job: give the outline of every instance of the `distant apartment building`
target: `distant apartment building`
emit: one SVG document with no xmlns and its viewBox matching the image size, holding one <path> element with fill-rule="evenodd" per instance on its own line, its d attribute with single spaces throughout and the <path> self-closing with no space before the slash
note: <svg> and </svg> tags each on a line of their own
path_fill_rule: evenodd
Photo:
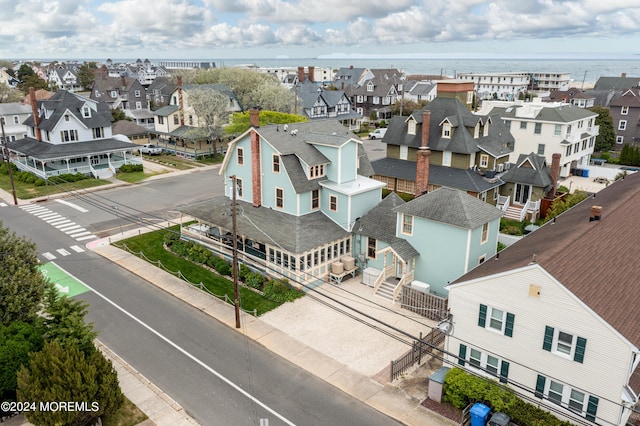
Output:
<svg viewBox="0 0 640 426">
<path fill-rule="evenodd" d="M 478 99 L 485 100 L 491 99 L 511 101 L 517 99 L 520 94 L 526 92 L 530 83 L 529 74 L 524 72 L 508 72 L 504 73 L 457 73 L 457 79 L 473 81 Z"/>
<path fill-rule="evenodd" d="M 571 81 L 571 74 L 566 72 L 534 72 L 529 74 L 530 81 L 529 84 L 529 90 L 535 93 L 559 91 L 565 91 L 569 90 Z"/>
<path fill-rule="evenodd" d="M 205 69 L 216 68 L 215 62 L 201 61 L 177 60 L 170 61 L 160 61 L 158 65 L 168 70 L 171 69 Z"/>
</svg>

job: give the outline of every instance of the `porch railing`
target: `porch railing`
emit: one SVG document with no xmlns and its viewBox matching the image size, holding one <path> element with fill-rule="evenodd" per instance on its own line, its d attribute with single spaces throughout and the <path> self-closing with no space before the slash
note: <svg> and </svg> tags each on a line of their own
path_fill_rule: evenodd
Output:
<svg viewBox="0 0 640 426">
<path fill-rule="evenodd" d="M 374 283 L 374 293 L 377 292 L 377 291 L 384 280 L 393 273 L 394 269 L 394 265 L 392 265 L 383 269 L 383 270 Z"/>
<path fill-rule="evenodd" d="M 394 289 L 393 300 L 396 301 L 399 299 L 402 288 L 405 283 L 409 282 L 409 283 L 413 281 L 414 275 L 414 271 L 410 271 L 403 275 L 402 277 Z"/>
<path fill-rule="evenodd" d="M 498 195 L 497 202 L 497 207 L 503 211 L 507 210 L 510 204 L 510 196 L 504 196 Z"/>
</svg>

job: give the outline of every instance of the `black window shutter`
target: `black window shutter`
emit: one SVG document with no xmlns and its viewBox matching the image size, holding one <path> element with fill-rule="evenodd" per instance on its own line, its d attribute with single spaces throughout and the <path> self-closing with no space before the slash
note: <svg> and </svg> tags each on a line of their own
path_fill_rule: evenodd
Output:
<svg viewBox="0 0 640 426">
<path fill-rule="evenodd" d="M 575 352 L 574 355 L 574 361 L 581 363 L 583 363 L 586 345 L 587 340 L 585 338 L 579 337 L 577 339 Z"/>
<path fill-rule="evenodd" d="M 479 314 L 478 323 L 479 326 L 484 328 L 486 325 L 487 306 L 482 304 L 480 304 Z"/>
<path fill-rule="evenodd" d="M 506 321 L 505 330 L 504 334 L 509 337 L 512 337 L 513 333 L 514 323 L 515 319 L 515 315 L 511 313 L 507 312 L 506 317 Z"/>
<path fill-rule="evenodd" d="M 554 328 L 552 327 L 546 326 L 543 344 L 543 349 L 547 351 L 551 351 L 554 333 Z"/>
<path fill-rule="evenodd" d="M 541 375 L 538 375 L 536 385 L 535 396 L 539 398 L 543 398 L 546 379 L 547 378 Z"/>
<path fill-rule="evenodd" d="M 459 349 L 459 359 L 458 361 L 459 365 L 463 366 L 465 365 L 466 353 L 466 349 L 467 349 L 466 345 L 460 344 Z"/>
<path fill-rule="evenodd" d="M 499 381 L 502 383 L 507 383 L 508 374 L 509 368 L 509 362 L 505 361 L 502 361 L 501 364 L 500 376 Z"/>
<path fill-rule="evenodd" d="M 593 396 L 589 396 L 589 400 L 588 401 L 586 418 L 591 421 L 594 422 L 596 421 L 596 414 L 599 400 L 598 398 Z"/>
</svg>

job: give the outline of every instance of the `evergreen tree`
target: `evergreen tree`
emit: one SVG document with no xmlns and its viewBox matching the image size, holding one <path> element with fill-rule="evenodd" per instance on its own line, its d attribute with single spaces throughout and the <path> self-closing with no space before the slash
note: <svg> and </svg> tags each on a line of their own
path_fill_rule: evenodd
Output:
<svg viewBox="0 0 640 426">
<path fill-rule="evenodd" d="M 98 68 L 96 62 L 86 62 L 79 68 L 78 75 L 78 79 L 82 87 L 86 90 L 90 90 L 93 84 L 95 77 L 94 71 Z"/>
<path fill-rule="evenodd" d="M 11 400 L 16 400 L 17 378 L 17 372 L 21 366 L 28 364 L 28 353 L 33 352 L 40 351 L 43 345 L 42 332 L 42 328 L 38 325 L 17 321 L 7 326 L 0 324 L 0 401 Z"/>
<path fill-rule="evenodd" d="M 616 137 L 613 123 L 613 119 L 608 108 L 597 106 L 590 108 L 590 111 L 597 113 L 598 115 L 595 120 L 595 124 L 599 126 L 599 132 L 595 142 L 594 150 L 598 152 L 605 152 L 614 148 Z"/>
<path fill-rule="evenodd" d="M 89 355 L 96 350 L 92 340 L 98 335 L 93 329 L 93 324 L 85 324 L 85 316 L 87 312 L 87 304 L 82 301 L 68 298 L 67 296 L 61 296 L 53 286 L 48 286 L 45 293 L 43 312 L 43 322 L 45 330 L 44 338 L 48 341 L 57 340 L 63 347 L 74 346 L 79 349 L 87 355 Z"/>
<path fill-rule="evenodd" d="M 124 398 L 118 384 L 117 374 L 111 363 L 97 349 L 88 355 L 72 345 L 63 348 L 57 341 L 45 343 L 42 351 L 30 354 L 28 363 L 19 370 L 17 378 L 18 387 L 17 394 L 19 401 L 69 401 L 84 405 L 82 410 L 30 411 L 24 413 L 28 421 L 41 426 L 74 425 L 86 425 L 96 421 L 99 417 L 112 414 L 123 404 Z"/>
<path fill-rule="evenodd" d="M 38 267 L 38 261 L 36 249 L 36 245 L 22 237 L 18 237 L 3 226 L 0 221 L 0 324 L 7 325 L 15 321 L 33 322 L 40 308 L 43 298 L 47 280 L 42 274 Z"/>
</svg>

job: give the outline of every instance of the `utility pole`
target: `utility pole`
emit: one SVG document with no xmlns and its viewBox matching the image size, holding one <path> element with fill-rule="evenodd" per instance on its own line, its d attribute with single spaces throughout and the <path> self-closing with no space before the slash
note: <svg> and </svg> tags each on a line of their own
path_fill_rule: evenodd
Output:
<svg viewBox="0 0 640 426">
<path fill-rule="evenodd" d="M 234 302 L 235 310 L 236 328 L 241 328 L 240 317 L 239 292 L 238 281 L 238 264 L 237 241 L 237 223 L 236 200 L 236 175 L 231 176 L 232 182 L 232 216 L 233 238 L 233 267 L 234 289 Z"/>
<path fill-rule="evenodd" d="M 18 203 L 15 188 L 12 171 L 12 165 L 11 165 L 9 152 L 7 146 L 7 140 L 5 135 L 4 122 L 3 118 L 0 118 L 0 125 L 2 133 L 2 138 L 3 154 L 7 163 L 8 172 L 11 186 L 14 203 L 17 207 Z"/>
</svg>

